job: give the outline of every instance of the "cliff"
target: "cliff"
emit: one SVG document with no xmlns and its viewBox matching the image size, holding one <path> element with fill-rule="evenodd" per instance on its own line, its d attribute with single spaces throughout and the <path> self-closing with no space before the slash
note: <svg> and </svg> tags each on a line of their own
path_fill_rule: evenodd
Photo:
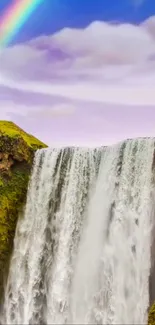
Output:
<svg viewBox="0 0 155 325">
<path fill-rule="evenodd" d="M 7 278 L 7 273 L 10 255 L 12 251 L 14 236 L 18 215 L 24 204 L 26 197 L 28 182 L 32 165 L 34 154 L 36 150 L 47 146 L 34 137 L 26 133 L 12 122 L 0 121 L 0 298 L 2 297 L 3 293 L 4 273 Z M 150 309 L 148 323 L 150 325 L 155 325 L 155 303 Z"/>
<path fill-rule="evenodd" d="M 17 220 L 19 212 L 23 205 L 26 198 L 26 195 L 29 177 L 32 165 L 34 154 L 36 150 L 47 146 L 43 143 L 34 137 L 28 134 L 21 129 L 13 123 L 5 121 L 0 121 L 0 297 L 2 297 L 3 289 L 4 277 L 7 273 L 8 264 L 13 245 L 13 241 L 16 225 Z"/>
</svg>

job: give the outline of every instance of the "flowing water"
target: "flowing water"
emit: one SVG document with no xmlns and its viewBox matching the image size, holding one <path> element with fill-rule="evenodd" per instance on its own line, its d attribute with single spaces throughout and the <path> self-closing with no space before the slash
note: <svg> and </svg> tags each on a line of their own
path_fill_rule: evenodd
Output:
<svg viewBox="0 0 155 325">
<path fill-rule="evenodd" d="M 151 139 L 140 139 L 138 140 L 129 140 L 113 147 L 96 149 L 75 148 L 53 149 L 40 150 L 36 153 L 33 170 L 28 192 L 27 202 L 23 217 L 19 218 L 17 226 L 14 244 L 14 249 L 11 261 L 2 314 L 0 320 L 4 324 L 125 324 L 147 324 L 147 311 L 149 304 L 149 280 L 151 264 L 151 245 L 154 216 L 154 172 L 153 165 L 155 141 Z"/>
</svg>

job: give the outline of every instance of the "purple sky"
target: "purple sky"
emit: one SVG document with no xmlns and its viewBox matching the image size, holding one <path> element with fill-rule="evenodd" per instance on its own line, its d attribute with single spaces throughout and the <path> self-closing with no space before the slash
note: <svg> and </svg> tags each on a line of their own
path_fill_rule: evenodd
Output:
<svg viewBox="0 0 155 325">
<path fill-rule="evenodd" d="M 104 22 L 95 22 L 84 29 L 64 29 L 51 36 L 43 36 L 23 44 L 2 50 L 0 54 L 0 119 L 12 120 L 27 131 L 35 135 L 50 146 L 61 145 L 92 145 L 111 144 L 126 138 L 142 136 L 155 136 L 155 16 L 138 26 L 127 24 L 112 25 Z"/>
</svg>

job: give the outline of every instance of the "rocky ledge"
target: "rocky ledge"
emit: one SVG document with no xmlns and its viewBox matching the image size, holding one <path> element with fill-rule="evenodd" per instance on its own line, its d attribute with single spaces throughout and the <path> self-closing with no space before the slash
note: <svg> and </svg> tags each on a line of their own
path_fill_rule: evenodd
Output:
<svg viewBox="0 0 155 325">
<path fill-rule="evenodd" d="M 13 242 L 18 215 L 24 204 L 26 197 L 27 188 L 35 151 L 38 149 L 47 147 L 46 145 L 31 135 L 30 135 L 25 132 L 12 122 L 4 121 L 0 121 L 0 298 L 3 294 L 3 286 L 5 281 L 4 276 L 7 277 L 7 273 L 11 251 L 12 253 Z"/>
</svg>

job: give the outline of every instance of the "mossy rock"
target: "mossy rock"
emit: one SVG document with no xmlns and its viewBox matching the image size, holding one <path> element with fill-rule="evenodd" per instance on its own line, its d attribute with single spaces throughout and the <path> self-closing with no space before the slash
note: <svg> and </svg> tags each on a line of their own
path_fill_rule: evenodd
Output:
<svg viewBox="0 0 155 325">
<path fill-rule="evenodd" d="M 33 162 L 34 153 L 38 149 L 47 147 L 46 145 L 31 135 L 30 135 L 25 132 L 12 122 L 4 121 L 0 121 L 0 299 L 3 295 L 4 273 L 7 277 L 7 270 L 11 253 L 13 246 L 13 242 L 17 220 L 19 212 L 22 208 L 26 199 L 26 196 L 29 178 Z"/>
<path fill-rule="evenodd" d="M 150 309 L 149 311 L 148 320 L 148 325 L 155 325 L 155 302 Z"/>
</svg>

